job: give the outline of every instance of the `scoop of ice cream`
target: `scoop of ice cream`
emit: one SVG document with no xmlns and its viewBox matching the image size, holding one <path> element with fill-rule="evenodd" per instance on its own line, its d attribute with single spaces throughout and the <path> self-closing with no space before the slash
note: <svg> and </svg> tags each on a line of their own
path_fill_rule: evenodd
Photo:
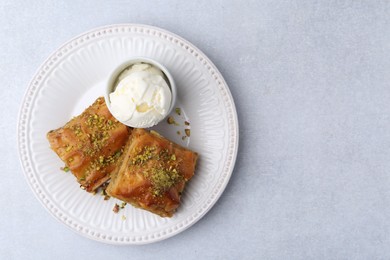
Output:
<svg viewBox="0 0 390 260">
<path fill-rule="evenodd" d="M 162 72 L 162 71 L 150 64 L 142 63 L 137 63 L 126 69 L 119 75 L 115 89 L 109 96 L 111 104 L 111 112 L 117 119 L 124 122 L 130 126 L 140 128 L 150 127 L 157 124 L 159 122 L 167 115 L 171 101 L 171 92 Z"/>
</svg>

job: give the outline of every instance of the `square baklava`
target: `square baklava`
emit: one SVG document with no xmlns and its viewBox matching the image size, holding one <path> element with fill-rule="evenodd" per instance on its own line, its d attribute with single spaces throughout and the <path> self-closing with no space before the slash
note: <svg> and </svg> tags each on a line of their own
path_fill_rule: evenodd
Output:
<svg viewBox="0 0 390 260">
<path fill-rule="evenodd" d="M 109 195 L 131 204 L 136 207 L 144 209 L 164 217 L 171 217 L 180 204 L 180 198 L 186 183 L 193 177 L 198 156 L 196 153 L 174 143 L 163 137 L 156 132 L 143 129 L 134 129 L 131 133 L 125 149 L 121 164 L 114 174 L 106 190 Z"/>
<path fill-rule="evenodd" d="M 95 190 L 110 178 L 112 172 L 116 170 L 119 164 L 124 147 L 128 139 L 131 130 L 126 126 L 119 122 L 112 116 L 107 107 L 104 98 L 100 97 L 80 115 L 73 118 L 61 128 L 48 132 L 47 136 L 52 150 L 56 153 L 65 164 L 65 168 L 70 170 L 77 179 L 80 184 L 86 191 L 91 192 Z"/>
</svg>

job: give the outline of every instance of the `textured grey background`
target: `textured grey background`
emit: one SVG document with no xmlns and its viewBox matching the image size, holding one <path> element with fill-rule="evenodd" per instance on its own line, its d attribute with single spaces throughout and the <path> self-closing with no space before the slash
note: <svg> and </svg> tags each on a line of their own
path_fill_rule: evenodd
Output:
<svg viewBox="0 0 390 260">
<path fill-rule="evenodd" d="M 0 185 L 0 258 L 5 259 L 128 259 L 185 257 L 189 259 L 362 259 L 390 258 L 390 103 L 390 5 L 388 1 L 275 1 L 144 1 L 140 0 L 118 1 L 91 0 L 58 2 L 52 1 L 4 1 L 0 1 L 0 75 L 1 83 L 0 132 L 2 139 L 0 162 L 2 170 Z M 236 103 L 240 124 L 240 146 L 236 166 L 230 183 L 215 207 L 200 221 L 184 232 L 170 239 L 150 245 L 121 247 L 103 244 L 81 237 L 53 219 L 39 203 L 27 185 L 19 164 L 16 143 L 17 114 L 28 83 L 43 60 L 64 42 L 77 35 L 98 26 L 125 22 L 150 24 L 164 28 L 182 36 L 204 51 L 220 70 L 229 85 Z"/>
</svg>

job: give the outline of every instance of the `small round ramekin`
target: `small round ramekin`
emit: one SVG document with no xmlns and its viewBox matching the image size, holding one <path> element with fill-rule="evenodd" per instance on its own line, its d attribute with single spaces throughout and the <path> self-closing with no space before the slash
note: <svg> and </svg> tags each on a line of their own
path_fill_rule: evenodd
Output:
<svg viewBox="0 0 390 260">
<path fill-rule="evenodd" d="M 162 71 L 166 78 L 165 78 L 170 89 L 171 95 L 171 102 L 168 110 L 164 116 L 159 122 L 163 121 L 171 112 L 175 106 L 177 94 L 176 85 L 174 80 L 172 76 L 166 67 L 159 62 L 153 59 L 145 57 L 134 57 L 124 62 L 118 66 L 109 74 L 108 79 L 106 85 L 104 97 L 106 102 L 106 104 L 111 113 L 112 113 L 111 107 L 111 103 L 109 95 L 113 92 L 119 76 L 123 71 L 132 65 L 138 63 L 145 63 L 150 64 Z M 117 120 L 126 125 L 133 127 L 128 121 L 123 121 L 117 118 Z M 141 128 L 147 128 L 153 125 L 147 125 Z M 113 114 L 114 118 L 116 116 Z"/>
</svg>

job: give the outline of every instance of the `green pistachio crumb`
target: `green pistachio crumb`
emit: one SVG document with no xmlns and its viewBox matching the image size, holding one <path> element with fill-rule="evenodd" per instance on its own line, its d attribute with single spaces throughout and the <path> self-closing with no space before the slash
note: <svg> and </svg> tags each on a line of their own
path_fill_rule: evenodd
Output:
<svg viewBox="0 0 390 260">
<path fill-rule="evenodd" d="M 71 169 L 67 166 L 63 166 L 65 167 L 61 167 L 60 169 L 65 172 L 69 172 L 70 170 Z"/>
<path fill-rule="evenodd" d="M 160 196 L 170 188 L 176 184 L 182 177 L 178 172 L 176 169 L 153 168 L 151 174 L 151 181 L 153 185 L 153 195 L 156 196 Z"/>
<path fill-rule="evenodd" d="M 176 109 L 175 107 L 175 111 L 177 115 L 181 115 L 181 109 L 177 107 Z"/>
<path fill-rule="evenodd" d="M 170 124 L 174 124 L 175 122 L 174 118 L 171 116 L 169 118 L 168 116 L 167 123 Z"/>
<path fill-rule="evenodd" d="M 133 165 L 138 164 L 142 164 L 153 158 L 154 152 L 157 149 L 154 147 L 145 146 L 132 160 L 132 163 Z"/>
<path fill-rule="evenodd" d="M 128 204 L 126 202 L 122 202 L 120 206 L 121 210 L 122 209 Z"/>
</svg>

